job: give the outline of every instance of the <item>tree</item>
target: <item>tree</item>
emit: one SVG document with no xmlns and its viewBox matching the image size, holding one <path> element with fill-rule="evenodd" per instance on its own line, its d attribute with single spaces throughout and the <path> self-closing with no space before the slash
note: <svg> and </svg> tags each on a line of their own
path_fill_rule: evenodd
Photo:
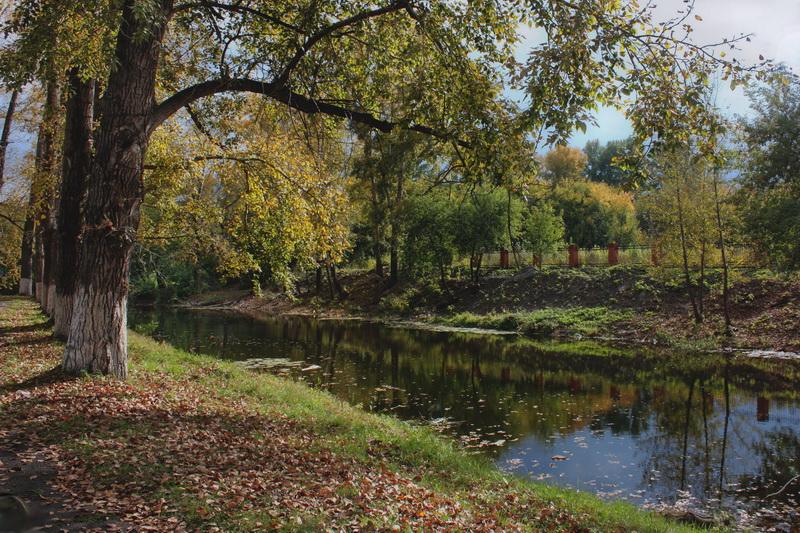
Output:
<svg viewBox="0 0 800 533">
<path fill-rule="evenodd" d="M 457 216 L 453 202 L 444 194 L 429 194 L 411 196 L 405 201 L 402 212 L 402 254 L 404 262 L 404 270 L 414 277 L 424 277 L 434 273 L 438 275 L 442 283 L 446 280 L 448 271 L 456 252 L 454 241 L 455 227 Z"/>
<path fill-rule="evenodd" d="M 567 146 L 559 145 L 545 155 L 544 162 L 544 176 L 552 185 L 557 185 L 566 181 L 580 178 L 584 173 L 587 163 L 587 156 L 581 149 Z"/>
<path fill-rule="evenodd" d="M 551 204 L 541 202 L 524 211 L 521 227 L 521 240 L 526 249 L 532 252 L 540 266 L 544 255 L 555 250 L 558 245 L 563 242 L 565 231 L 563 219 L 555 211 Z"/>
<path fill-rule="evenodd" d="M 148 203 L 143 210 L 137 261 L 154 265 L 153 256 L 161 268 L 171 268 L 169 263 L 187 265 L 196 291 L 200 290 L 200 270 L 207 268 L 224 280 L 243 278 L 256 285 L 271 281 L 288 290 L 294 286 L 293 271 L 313 270 L 322 259 L 338 262 L 347 248 L 347 229 L 344 223 L 348 210 L 344 187 L 334 167 L 343 156 L 304 142 L 303 135 L 292 123 L 292 112 L 267 104 L 255 118 L 235 107 L 210 117 L 203 110 L 194 109 L 197 127 L 172 121 L 156 134 L 149 152 L 145 181 Z M 157 272 L 159 282 L 168 282 L 164 272 Z M 341 151 L 341 145 L 330 139 L 330 145 Z M 229 139 L 223 145 L 216 138 Z"/>
<path fill-rule="evenodd" d="M 29 190 L 29 197 L 21 246 L 21 272 L 19 288 L 19 294 L 31 296 L 35 294 L 44 307 L 47 302 L 47 293 L 45 281 L 45 263 L 51 252 L 50 246 L 51 240 L 50 215 L 54 197 L 55 177 L 53 172 L 56 161 L 55 139 L 57 124 L 58 102 L 58 89 L 56 80 L 52 77 L 43 83 L 45 98 L 41 111 L 41 118 L 38 124 L 36 146 Z"/>
<path fill-rule="evenodd" d="M 52 315 L 55 335 L 65 339 L 68 335 L 72 316 L 73 300 L 77 282 L 76 273 L 79 267 L 79 239 L 83 222 L 79 208 L 85 191 L 87 178 L 89 174 L 92 157 L 95 86 L 94 80 L 82 78 L 80 70 L 75 68 L 68 73 L 66 89 L 67 97 L 65 116 L 65 128 L 62 151 L 62 167 L 55 238 L 57 264 L 54 268 L 54 300 L 52 304 Z"/>
<path fill-rule="evenodd" d="M 635 178 L 632 174 L 624 168 L 626 158 L 630 157 L 635 151 L 635 138 L 620 140 L 612 140 L 602 146 L 598 140 L 588 141 L 584 150 L 587 157 L 587 164 L 585 170 L 585 176 L 589 181 L 600 182 L 616 187 L 625 188 L 631 185 Z"/>
<path fill-rule="evenodd" d="M 506 226 L 506 220 L 508 216 L 507 196 L 506 191 L 499 189 L 489 192 L 473 191 L 454 213 L 454 240 L 456 248 L 460 253 L 469 257 L 470 278 L 474 281 L 479 281 L 483 258 L 486 253 L 496 251 L 509 244 Z M 515 204 L 516 209 L 512 209 L 512 224 L 516 227 L 519 221 L 519 204 Z"/>
<path fill-rule="evenodd" d="M 20 0 L 8 28 L 14 37 L 2 62 L 2 69 L 17 74 L 36 70 L 35 61 L 44 54 L 82 48 L 79 32 L 73 46 L 64 47 L 72 31 L 54 47 L 44 43 L 46 35 L 60 35 L 60 16 L 87 12 L 86 20 L 98 20 L 91 37 L 116 36 L 113 58 L 104 63 L 107 69 L 85 205 L 78 278 L 64 363 L 68 371 L 91 370 L 125 377 L 127 370 L 126 325 L 127 285 L 131 253 L 140 218 L 144 160 L 152 133 L 170 116 L 201 98 L 225 92 L 254 92 L 308 114 L 323 114 L 353 121 L 386 132 L 400 126 L 489 153 L 503 145 L 485 112 L 497 97 L 495 79 L 522 79 L 532 104 L 522 115 L 528 131 L 549 130 L 562 139 L 574 126 L 584 126 L 587 113 L 599 103 L 618 103 L 624 94 L 637 95 L 629 110 L 638 136 L 665 139 L 687 135 L 705 127 L 706 118 L 698 97 L 714 67 L 727 67 L 726 75 L 741 81 L 746 71 L 689 42 L 690 30 L 683 17 L 656 26 L 651 11 L 630 3 L 561 3 L 550 5 L 493 2 L 417 5 L 409 0 L 399 0 L 378 6 L 362 2 L 269 3 L 262 0 L 175 3 L 171 0 L 127 0 L 109 3 L 80 0 Z M 409 115 L 392 122 L 369 113 L 373 102 L 349 100 L 353 86 L 372 86 L 373 63 L 351 51 L 379 45 L 384 53 L 374 55 L 376 61 L 406 62 L 408 69 L 403 79 L 417 80 L 424 89 Z M 515 70 L 512 52 L 519 20 L 548 28 L 548 40 L 532 52 L 520 72 L 501 72 L 498 68 Z M 397 35 L 406 35 L 409 27 L 431 42 L 426 54 L 411 58 L 394 55 Z M 195 60 L 190 69 L 161 54 L 189 47 Z M 171 95 L 156 104 L 156 87 Z M 177 80 L 191 85 L 174 92 Z M 179 44 L 168 41 L 168 35 L 184 38 Z M 746 36 L 724 41 L 726 48 Z M 670 53 L 680 43 L 685 53 Z"/>
<path fill-rule="evenodd" d="M 547 197 L 561 214 L 564 222 L 566 240 L 583 248 L 590 248 L 596 246 L 607 246 L 611 241 L 626 247 L 635 244 L 639 241 L 639 231 L 636 212 L 631 195 L 602 183 L 596 183 L 583 180 L 574 180 L 563 183 L 552 190 Z"/>
<path fill-rule="evenodd" d="M 800 268 L 800 145 L 800 78 L 782 72 L 768 83 L 749 92 L 751 106 L 756 115 L 751 119 L 743 119 L 741 125 L 742 141 L 745 147 L 741 152 L 743 171 L 740 179 L 742 187 L 738 197 L 744 208 L 743 218 L 745 230 L 754 243 L 776 268 Z"/>
<path fill-rule="evenodd" d="M 707 290 L 706 275 L 709 265 L 722 261 L 724 267 L 725 285 L 727 285 L 727 257 L 721 257 L 731 239 L 732 230 L 736 226 L 733 213 L 724 200 L 729 194 L 729 188 L 722 183 L 711 159 L 694 148 L 684 147 L 683 149 L 661 154 L 657 158 L 651 172 L 653 182 L 643 195 L 639 203 L 651 221 L 651 232 L 658 243 L 659 251 L 666 264 L 680 264 L 695 323 L 705 320 L 704 297 Z"/>
<path fill-rule="evenodd" d="M 413 132 L 401 131 L 386 133 L 362 130 L 359 134 L 362 140 L 363 154 L 354 162 L 353 174 L 362 192 L 355 190 L 356 195 L 364 197 L 361 201 L 367 206 L 366 217 L 371 226 L 371 233 L 375 271 L 378 276 L 383 276 L 383 257 L 387 242 L 390 255 L 390 272 L 389 285 L 392 286 L 398 282 L 399 267 L 401 211 L 406 194 L 411 182 L 419 177 L 425 169 L 424 160 L 430 153 L 431 145 L 428 138 Z"/>
<path fill-rule="evenodd" d="M 12 291 L 18 287 L 20 272 L 19 265 L 23 227 L 25 216 L 25 203 L 23 198 L 17 194 L 8 194 L 0 204 L 0 292 Z"/>
</svg>

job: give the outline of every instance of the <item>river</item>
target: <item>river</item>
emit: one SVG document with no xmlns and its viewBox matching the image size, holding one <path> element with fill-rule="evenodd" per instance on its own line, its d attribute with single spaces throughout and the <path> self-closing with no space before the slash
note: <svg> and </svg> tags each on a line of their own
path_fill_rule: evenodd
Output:
<svg viewBox="0 0 800 533">
<path fill-rule="evenodd" d="M 641 349 L 621 351 L 581 343 L 550 345 L 510 336 L 414 329 L 354 320 L 318 320 L 300 317 L 255 319 L 234 313 L 168 308 L 136 309 L 129 313 L 132 328 L 191 351 L 241 362 L 257 371 L 282 372 L 369 411 L 391 413 L 403 419 L 430 425 L 459 440 L 468 451 L 487 455 L 502 469 L 525 477 L 644 505 L 675 504 L 766 517 L 772 522 L 799 525 L 800 480 L 791 480 L 800 473 L 800 368 L 785 362 L 758 361 L 720 355 L 694 356 Z"/>
</svg>

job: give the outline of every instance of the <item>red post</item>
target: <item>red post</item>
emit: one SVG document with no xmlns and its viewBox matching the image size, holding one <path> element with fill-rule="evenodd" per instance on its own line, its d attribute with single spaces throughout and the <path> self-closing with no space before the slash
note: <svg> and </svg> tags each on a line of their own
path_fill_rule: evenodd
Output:
<svg viewBox="0 0 800 533">
<path fill-rule="evenodd" d="M 578 247 L 573 244 L 568 246 L 569 260 L 569 267 L 578 267 L 579 265 Z"/>
<path fill-rule="evenodd" d="M 654 242 L 651 246 L 651 262 L 652 266 L 658 266 L 659 264 L 659 254 L 658 247 Z"/>
<path fill-rule="evenodd" d="M 611 242 L 608 246 L 608 265 L 617 265 L 619 261 L 619 245 L 615 242 Z"/>
<path fill-rule="evenodd" d="M 540 256 L 536 254 L 532 254 L 532 266 L 537 267 L 541 267 L 542 265 L 542 260 Z"/>
<path fill-rule="evenodd" d="M 504 269 L 508 269 L 510 265 L 509 260 L 509 251 L 505 249 L 501 249 L 500 252 L 500 268 Z"/>
</svg>

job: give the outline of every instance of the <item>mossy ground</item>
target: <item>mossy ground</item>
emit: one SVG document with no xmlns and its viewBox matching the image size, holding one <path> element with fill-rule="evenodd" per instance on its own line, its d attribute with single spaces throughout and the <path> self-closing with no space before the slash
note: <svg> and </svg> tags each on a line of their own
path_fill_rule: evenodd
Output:
<svg viewBox="0 0 800 533">
<path fill-rule="evenodd" d="M 49 482 L 61 509 L 78 509 L 82 522 L 98 529 L 244 531 L 275 529 L 290 531 L 342 530 L 571 531 L 693 531 L 690 527 L 674 523 L 625 503 L 605 503 L 590 495 L 520 480 L 500 473 L 487 461 L 468 455 L 427 428 L 416 427 L 387 416 L 370 414 L 305 385 L 239 368 L 234 364 L 182 351 L 131 332 L 130 337 L 130 377 L 127 383 L 96 376 L 66 377 L 57 369 L 62 345 L 53 339 L 44 317 L 30 300 L 7 298 L 0 301 L 0 449 L 24 461 L 46 461 L 57 471 Z M 54 522 L 67 516 L 57 508 L 50 517 Z M 7 490 L 8 477 L 0 476 L 0 491 Z"/>
</svg>

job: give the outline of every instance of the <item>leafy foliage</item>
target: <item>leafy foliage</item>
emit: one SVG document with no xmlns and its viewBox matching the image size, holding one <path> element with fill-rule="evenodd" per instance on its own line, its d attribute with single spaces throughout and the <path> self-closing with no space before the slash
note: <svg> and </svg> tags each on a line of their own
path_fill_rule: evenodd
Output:
<svg viewBox="0 0 800 533">
<path fill-rule="evenodd" d="M 635 182 L 633 174 L 624 168 L 625 161 L 635 150 L 634 139 L 614 140 L 602 145 L 596 140 L 589 141 L 586 145 L 585 150 L 588 162 L 585 169 L 586 178 L 591 181 L 602 182 L 612 186 L 625 188 Z"/>
<path fill-rule="evenodd" d="M 543 162 L 544 166 L 543 176 L 553 184 L 558 184 L 568 180 L 572 180 L 580 178 L 584 173 L 587 163 L 587 156 L 583 151 L 578 148 L 559 145 L 546 154 Z"/>
<path fill-rule="evenodd" d="M 347 228 L 344 224 L 347 209 L 342 182 L 328 166 L 330 160 L 320 159 L 303 141 L 292 127 L 289 116 L 277 113 L 275 108 L 263 108 L 261 115 L 249 119 L 233 113 L 231 121 L 219 117 L 214 123 L 218 131 L 225 131 L 230 143 L 220 145 L 178 123 L 173 123 L 159 133 L 151 147 L 152 172 L 146 178 L 149 199 L 140 231 L 141 246 L 139 253 L 142 275 L 161 274 L 156 265 L 166 251 L 172 258 L 170 262 L 187 263 L 196 270 L 210 267 L 224 279 L 255 275 L 288 287 L 292 285 L 292 269 L 299 271 L 315 267 L 319 261 L 339 261 L 347 246 Z"/>
<path fill-rule="evenodd" d="M 19 264 L 22 236 L 22 227 L 25 216 L 25 207 L 21 198 L 15 197 L 9 197 L 0 202 L 0 291 L 5 292 L 17 290 L 20 274 Z"/>
<path fill-rule="evenodd" d="M 742 139 L 746 149 L 742 151 L 744 171 L 741 179 L 742 187 L 739 197 L 744 209 L 743 219 L 747 233 L 770 259 L 773 266 L 784 268 L 800 268 L 800 150 L 797 143 L 800 138 L 800 80 L 795 76 L 786 74 L 775 77 L 770 83 L 749 92 L 755 117 L 742 123 Z"/>
<path fill-rule="evenodd" d="M 519 220 L 519 203 L 512 203 L 509 207 L 507 192 L 498 189 L 490 192 L 475 192 L 465 201 L 461 204 L 454 214 L 455 219 L 454 228 L 454 240 L 457 251 L 470 258 L 470 268 L 473 278 L 478 278 L 483 255 L 510 245 L 506 222 L 510 215 L 513 227 L 517 225 Z"/>
<path fill-rule="evenodd" d="M 525 211 L 522 218 L 520 239 L 525 249 L 534 253 L 540 260 L 546 254 L 555 250 L 558 245 L 563 243 L 565 231 L 564 223 L 562 217 L 558 215 L 550 203 L 540 203 Z"/>
<path fill-rule="evenodd" d="M 443 194 L 427 194 L 413 197 L 406 202 L 403 213 L 403 257 L 405 270 L 413 277 L 423 277 L 437 273 L 443 279 L 454 258 L 456 252 L 454 232 L 455 211 L 453 202 Z"/>
<path fill-rule="evenodd" d="M 566 240 L 583 248 L 598 246 L 606 246 L 612 241 L 624 246 L 636 244 L 640 239 L 634 204 L 630 194 L 615 189 L 603 183 L 595 183 L 582 180 L 573 180 L 557 186 L 549 195 L 555 207 L 563 216 Z"/>
</svg>

